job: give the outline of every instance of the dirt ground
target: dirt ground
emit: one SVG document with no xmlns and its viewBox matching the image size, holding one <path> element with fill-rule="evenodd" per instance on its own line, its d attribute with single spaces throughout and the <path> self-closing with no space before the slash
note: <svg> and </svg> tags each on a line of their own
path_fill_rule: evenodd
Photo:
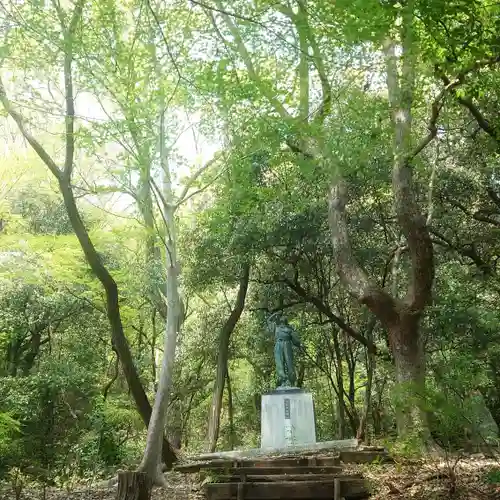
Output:
<svg viewBox="0 0 500 500">
<path fill-rule="evenodd" d="M 369 484 L 372 494 L 371 498 L 375 500 L 401 500 L 405 499 L 426 500 L 451 499 L 485 500 L 489 499 L 500 500 L 500 460 L 488 458 L 481 456 L 472 456 L 461 459 L 455 457 L 447 459 L 435 459 L 411 463 L 397 464 L 375 465 L 349 468 L 349 470 L 362 472 Z"/>
<path fill-rule="evenodd" d="M 374 500 L 401 500 L 405 499 L 424 500 L 457 499 L 484 500 L 488 499 L 500 500 L 500 459 L 493 459 L 478 455 L 465 458 L 436 459 L 392 464 L 370 465 L 345 465 L 345 473 L 362 473 L 368 482 Z M 195 474 L 183 476 L 175 471 L 166 474 L 169 485 L 167 489 L 155 489 L 151 500 L 203 500 L 201 477 Z M 115 500 L 116 488 L 101 489 L 87 485 L 81 485 L 72 491 L 47 488 L 45 494 L 45 500 Z M 25 489 L 20 498 L 24 500 L 40 500 L 44 498 L 42 489 Z M 0 490 L 0 500 L 15 500 L 14 492 L 8 485 L 4 485 Z"/>
</svg>

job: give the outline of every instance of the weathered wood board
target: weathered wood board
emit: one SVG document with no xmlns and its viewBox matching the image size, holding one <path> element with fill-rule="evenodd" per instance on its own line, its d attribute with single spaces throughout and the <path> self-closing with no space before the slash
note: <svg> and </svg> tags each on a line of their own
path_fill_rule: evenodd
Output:
<svg viewBox="0 0 500 500">
<path fill-rule="evenodd" d="M 367 463 L 375 461 L 386 461 L 390 458 L 384 449 L 376 448 L 365 449 L 355 448 L 327 448 L 326 453 L 320 455 L 309 448 L 301 453 L 288 449 L 286 454 L 269 456 L 262 453 L 246 452 L 199 455 L 205 459 L 196 463 L 178 464 L 174 469 L 183 473 L 206 472 L 211 482 L 204 484 L 206 500 L 278 500 L 284 498 L 291 500 L 313 500 L 320 499 L 341 500 L 359 500 L 369 498 L 369 492 L 364 479 L 360 474 L 342 474 L 341 463 Z"/>
<path fill-rule="evenodd" d="M 226 483 L 231 482 L 272 482 L 295 481 L 325 481 L 337 479 L 344 480 L 347 478 L 355 478 L 362 479 L 362 475 L 358 474 L 342 475 L 338 472 L 334 473 L 326 474 L 317 473 L 301 474 L 289 473 L 291 474 L 272 474 L 268 475 L 256 474 L 239 475 L 235 474 L 231 475 L 223 475 L 217 476 L 218 482 Z"/>
<path fill-rule="evenodd" d="M 205 485 L 206 496 L 207 500 L 228 500 L 240 498 L 247 500 L 303 499 L 333 499 L 335 495 L 334 488 L 335 481 L 333 479 L 324 481 L 290 481 L 278 483 L 211 483 Z M 369 494 L 363 479 L 355 478 L 355 479 L 340 480 L 340 497 L 347 500 L 354 499 L 368 498 Z"/>
<path fill-rule="evenodd" d="M 392 460 L 386 452 L 382 450 L 344 450 L 339 452 L 337 456 L 291 457 L 266 457 L 251 459 L 216 459 L 208 461 L 190 463 L 186 464 L 179 464 L 175 466 L 175 470 L 184 473 L 194 473 L 206 469 L 226 469 L 240 467 L 261 467 L 265 468 L 286 467 L 326 467 L 337 466 L 343 463 L 371 463 L 375 461 L 382 462 L 388 462 Z"/>
<path fill-rule="evenodd" d="M 204 462 L 185 464 L 178 464 L 173 469 L 182 473 L 194 473 L 206 469 L 215 470 L 235 468 L 253 468 L 257 467 L 262 468 L 301 467 L 331 467 L 340 465 L 340 457 L 326 457 L 313 459 L 305 457 L 299 458 L 279 458 L 263 460 L 243 460 L 239 461 L 223 460 L 215 460 L 208 462 Z"/>
<path fill-rule="evenodd" d="M 282 449 L 270 449 L 260 448 L 210 453 L 205 453 L 195 456 L 189 457 L 190 460 L 197 461 L 216 459 L 249 459 L 255 457 L 291 454 L 296 454 L 329 450 L 352 450 L 357 449 L 359 443 L 357 439 L 342 440 L 319 442 L 312 444 L 284 448 Z"/>
</svg>

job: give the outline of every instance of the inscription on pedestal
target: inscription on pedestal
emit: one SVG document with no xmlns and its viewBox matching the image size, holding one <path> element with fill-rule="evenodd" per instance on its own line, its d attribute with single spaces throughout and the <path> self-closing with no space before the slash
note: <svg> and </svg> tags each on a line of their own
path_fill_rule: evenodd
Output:
<svg viewBox="0 0 500 500">
<path fill-rule="evenodd" d="M 285 419 L 290 419 L 290 400 L 289 398 L 285 398 L 284 401 L 285 415 Z"/>
</svg>

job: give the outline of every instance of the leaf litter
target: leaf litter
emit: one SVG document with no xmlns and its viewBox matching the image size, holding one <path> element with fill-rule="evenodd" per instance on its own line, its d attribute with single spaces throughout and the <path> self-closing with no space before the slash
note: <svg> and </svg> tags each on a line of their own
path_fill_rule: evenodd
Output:
<svg viewBox="0 0 500 500">
<path fill-rule="evenodd" d="M 500 460 L 479 455 L 473 455 L 464 458 L 436 459 L 405 461 L 386 464 L 344 464 L 343 474 L 362 474 L 366 480 L 372 493 L 370 498 L 374 500 L 442 500 L 446 499 L 469 500 L 500 500 Z M 20 500 L 116 500 L 116 486 L 106 488 L 102 486 L 89 484 L 80 484 L 72 490 L 52 488 L 45 488 L 45 496 L 42 488 L 26 488 L 21 492 Z M 173 471 L 165 474 L 168 484 L 167 488 L 154 488 L 151 500 L 203 500 L 202 476 L 198 474 L 183 474 Z M 14 492 L 5 482 L 0 488 L 0 499 L 5 500 L 16 500 Z"/>
</svg>

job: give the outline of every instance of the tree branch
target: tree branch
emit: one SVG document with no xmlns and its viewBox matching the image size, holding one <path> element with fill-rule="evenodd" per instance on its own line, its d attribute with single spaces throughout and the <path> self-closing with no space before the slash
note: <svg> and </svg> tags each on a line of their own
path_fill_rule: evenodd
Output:
<svg viewBox="0 0 500 500">
<path fill-rule="evenodd" d="M 423 151 L 436 136 L 438 131 L 437 126 L 437 122 L 439 115 L 444 103 L 444 99 L 449 89 L 447 88 L 442 90 L 438 96 L 434 101 L 431 106 L 431 116 L 429 120 L 428 128 L 429 132 L 428 135 L 423 138 L 414 151 L 409 154 L 406 161 L 410 162 Z"/>
<path fill-rule="evenodd" d="M 490 198 L 498 209 L 500 209 L 500 197 L 492 187 L 488 187 L 487 189 L 487 193 Z"/>
<path fill-rule="evenodd" d="M 62 172 L 52 158 L 38 140 L 31 133 L 26 126 L 24 117 L 14 108 L 6 93 L 4 85 L 0 75 L 0 101 L 6 111 L 13 119 L 16 123 L 20 131 L 23 136 L 35 151 L 51 172 L 60 181 L 62 177 Z"/>
<path fill-rule="evenodd" d="M 310 295 L 301 285 L 297 280 L 293 281 L 285 278 L 285 282 L 297 295 L 313 305 L 323 314 L 329 318 L 331 322 L 332 322 L 338 326 L 350 336 L 365 346 L 369 352 L 375 354 L 377 350 L 375 345 L 371 343 L 362 335 L 351 327 L 341 318 L 335 315 L 328 305 L 323 302 L 317 297 Z"/>
<path fill-rule="evenodd" d="M 204 172 L 213 165 L 215 164 L 221 155 L 217 153 L 213 158 L 194 172 L 188 180 L 183 190 L 180 195 L 177 204 L 176 202 L 176 207 L 178 207 L 188 199 L 187 195 L 189 190 L 195 182 L 202 174 Z"/>
<path fill-rule="evenodd" d="M 486 277 L 494 275 L 494 271 L 491 265 L 482 259 L 474 245 L 459 245 L 454 243 L 448 238 L 436 229 L 432 228 L 430 232 L 439 239 L 432 240 L 436 244 L 456 252 L 461 256 L 469 258 L 483 274 Z"/>
<path fill-rule="evenodd" d="M 346 285 L 348 292 L 362 304 L 366 305 L 381 321 L 385 327 L 396 322 L 398 317 L 397 302 L 384 290 L 371 280 L 357 261 L 350 243 L 345 212 L 346 196 L 346 191 L 343 180 L 339 179 L 332 187 L 329 198 L 329 223 L 336 262 L 336 268 L 342 283 Z"/>
<path fill-rule="evenodd" d="M 252 61 L 249 53 L 242 38 L 240 31 L 233 20 L 223 9 L 220 0 L 214 0 L 222 17 L 231 34 L 234 38 L 237 50 L 241 57 L 247 69 L 249 76 L 255 83 L 278 114 L 284 119 L 288 119 L 291 117 L 282 104 L 275 96 L 275 92 L 266 85 L 261 79 Z"/>
<path fill-rule="evenodd" d="M 307 31 L 307 37 L 309 41 L 309 44 L 312 49 L 313 53 L 312 61 L 318 73 L 322 89 L 322 101 L 317 116 L 321 122 L 324 121 L 325 117 L 329 114 L 331 109 L 332 95 L 330 82 L 328 80 L 327 74 L 324 65 L 323 59 L 315 36 L 308 23 L 306 21 L 305 28 Z M 307 13 L 307 10 L 303 0 L 298 0 L 299 5 L 303 11 Z"/>
<path fill-rule="evenodd" d="M 489 122 L 484 116 L 477 106 L 473 102 L 471 97 L 467 96 L 463 97 L 458 94 L 456 87 L 466 82 L 464 77 L 485 67 L 488 67 L 494 65 L 500 62 L 500 55 L 499 55 L 477 61 L 467 68 L 459 72 L 453 83 L 450 82 L 450 78 L 443 72 L 439 66 L 436 66 L 435 70 L 436 74 L 443 82 L 447 87 L 451 87 L 452 92 L 457 101 L 463 106 L 468 109 L 471 114 L 476 120 L 480 128 L 484 131 L 498 143 L 500 143 L 500 130 Z"/>
<path fill-rule="evenodd" d="M 214 7 L 203 2 L 196 0 L 188 0 L 193 4 L 202 7 L 203 9 L 217 12 L 221 14 L 252 23 L 260 25 L 262 24 L 257 21 L 249 17 L 233 12 L 228 11 L 222 8 L 222 7 L 218 2 L 218 7 Z"/>
<path fill-rule="evenodd" d="M 299 62 L 298 66 L 299 86 L 299 115 L 301 120 L 305 122 L 309 121 L 309 55 L 308 51 L 309 47 L 309 34 L 307 10 L 302 2 L 298 2 L 298 11 L 297 15 L 289 5 L 277 5 L 277 10 L 290 19 L 294 26 L 298 34 L 299 40 Z"/>
<path fill-rule="evenodd" d="M 55 7 L 59 17 L 64 39 L 65 50 L 64 51 L 64 70 L 63 68 L 65 87 L 65 101 L 66 105 L 65 124 L 66 148 L 63 174 L 66 179 L 70 179 L 73 167 L 75 146 L 74 129 L 75 116 L 74 91 L 72 72 L 74 38 L 75 32 L 83 13 L 83 8 L 85 0 L 78 0 L 76 4 L 68 28 L 64 24 L 64 13 L 59 4 L 55 1 Z"/>
</svg>

